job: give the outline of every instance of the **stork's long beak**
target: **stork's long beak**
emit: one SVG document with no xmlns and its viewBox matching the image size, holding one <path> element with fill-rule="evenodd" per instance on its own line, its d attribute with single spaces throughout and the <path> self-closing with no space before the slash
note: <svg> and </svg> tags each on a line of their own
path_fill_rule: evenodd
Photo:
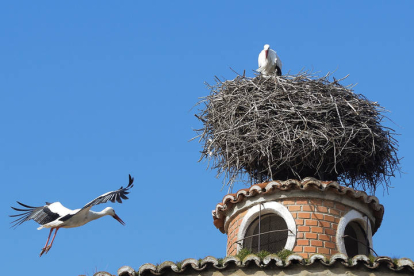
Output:
<svg viewBox="0 0 414 276">
<path fill-rule="evenodd" d="M 125 224 L 121 218 L 115 214 L 113 217 L 115 219 L 123 225 L 125 225 Z"/>
<path fill-rule="evenodd" d="M 265 57 L 267 60 L 268 54 L 268 50 L 265 50 Z"/>
</svg>

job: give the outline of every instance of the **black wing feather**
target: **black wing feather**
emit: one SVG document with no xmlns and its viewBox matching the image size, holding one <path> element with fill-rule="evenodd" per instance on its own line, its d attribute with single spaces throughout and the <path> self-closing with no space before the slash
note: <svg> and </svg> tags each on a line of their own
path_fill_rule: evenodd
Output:
<svg viewBox="0 0 414 276">
<path fill-rule="evenodd" d="M 122 194 L 120 194 L 120 197 L 125 200 L 129 199 L 126 195 Z M 127 191 L 126 194 L 128 194 Z"/>
<path fill-rule="evenodd" d="M 281 68 L 280 67 L 276 65 L 276 74 L 277 76 L 281 76 L 282 74 Z"/>
<path fill-rule="evenodd" d="M 41 225 L 43 225 L 52 221 L 56 220 L 59 216 L 59 214 L 55 213 L 52 212 L 48 207 L 49 203 L 43 206 L 35 207 L 23 204 L 23 203 L 17 201 L 18 204 L 28 209 L 23 209 L 12 207 L 11 208 L 16 211 L 22 212 L 23 213 L 12 215 L 9 216 L 12 217 L 18 217 L 18 218 L 10 223 L 14 224 L 11 226 L 15 228 L 20 225 L 24 222 L 32 219 Z"/>
<path fill-rule="evenodd" d="M 122 199 L 127 199 L 129 198 L 125 194 L 129 194 L 128 190 L 133 187 L 134 178 L 129 175 L 129 184 L 124 189 L 122 185 L 118 190 L 110 192 L 109 192 L 98 197 L 85 205 L 82 209 L 89 208 L 96 205 L 110 201 L 114 204 L 116 200 L 118 203 L 122 203 Z"/>
</svg>

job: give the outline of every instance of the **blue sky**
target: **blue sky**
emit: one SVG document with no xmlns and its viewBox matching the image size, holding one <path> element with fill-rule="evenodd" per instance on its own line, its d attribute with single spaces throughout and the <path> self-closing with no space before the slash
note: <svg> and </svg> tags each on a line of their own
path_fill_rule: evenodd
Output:
<svg viewBox="0 0 414 276">
<path fill-rule="evenodd" d="M 198 109 L 192 109 L 199 98 L 208 94 L 204 81 L 213 83 L 215 75 L 230 79 L 236 77 L 229 68 L 252 75 L 257 66 L 257 56 L 265 43 L 269 43 L 283 60 L 283 72 L 296 73 L 302 69 L 317 71 L 322 75 L 335 70 L 336 79 L 350 74 L 343 84 L 358 83 L 354 90 L 391 111 L 388 115 L 396 124 L 387 123 L 399 133 L 399 153 L 404 173 L 391 180 L 394 188 L 384 195 L 381 190 L 377 195 L 386 208 L 383 223 L 374 238 L 374 248 L 380 255 L 414 258 L 412 232 L 413 194 L 412 179 L 414 151 L 411 145 L 414 127 L 411 115 L 413 99 L 412 84 L 414 5 L 413 1 L 267 1 L 263 2 L 245 1 L 117 1 L 2 1 L 0 5 L 0 180 L 3 189 L 2 216 L 0 228 L 2 271 L 5 275 L 23 269 L 35 275 L 68 275 L 91 274 L 104 270 L 115 274 L 119 266 L 128 265 L 136 269 L 144 263 L 160 263 L 166 260 L 177 261 L 186 258 L 225 257 L 226 236 L 214 228 L 211 212 L 227 191 L 215 176 L 215 171 L 206 170 L 206 163 L 198 163 L 201 144 L 189 141 L 201 125 L 193 115 Z M 133 175 L 136 183 L 130 194 L 130 199 L 121 204 L 98 205 L 94 211 L 111 205 L 125 222 L 124 227 L 108 216 L 79 228 L 60 230 L 51 251 L 40 259 L 38 255 L 46 240 L 49 230 L 36 231 L 38 225 L 32 221 L 25 223 L 15 230 L 10 229 L 10 207 L 17 200 L 36 207 L 47 201 L 59 201 L 68 208 L 76 209 L 103 193 L 127 184 L 129 174 Z M 246 187 L 239 183 L 234 190 Z"/>
</svg>

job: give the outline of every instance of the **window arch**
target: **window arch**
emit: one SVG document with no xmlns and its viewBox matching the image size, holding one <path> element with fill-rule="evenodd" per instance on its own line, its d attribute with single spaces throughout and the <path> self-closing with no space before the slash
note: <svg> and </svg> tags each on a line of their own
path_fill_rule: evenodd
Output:
<svg viewBox="0 0 414 276">
<path fill-rule="evenodd" d="M 370 255 L 371 251 L 370 249 L 372 246 L 372 232 L 371 228 L 370 221 L 360 213 L 354 210 L 351 210 L 341 219 L 338 226 L 337 235 L 337 241 L 340 252 L 348 255 L 348 257 L 353 257 L 360 254 L 365 255 Z"/>
<path fill-rule="evenodd" d="M 266 250 L 272 253 L 276 253 L 283 249 L 293 250 L 295 244 L 296 234 L 296 224 L 291 214 L 285 206 L 277 202 L 266 202 L 251 207 L 244 217 L 240 226 L 238 236 L 238 240 L 243 240 L 242 245 L 239 243 L 237 249 L 238 251 L 245 246 L 253 251 L 259 251 L 259 217 L 261 230 L 260 241 L 260 250 Z M 284 230 L 287 229 L 287 231 L 277 231 L 280 230 Z"/>
</svg>

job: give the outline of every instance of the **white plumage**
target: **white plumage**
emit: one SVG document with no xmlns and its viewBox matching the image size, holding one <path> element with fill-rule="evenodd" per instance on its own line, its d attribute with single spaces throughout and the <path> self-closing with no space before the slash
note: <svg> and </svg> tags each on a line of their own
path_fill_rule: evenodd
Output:
<svg viewBox="0 0 414 276">
<path fill-rule="evenodd" d="M 19 202 L 16 202 L 27 209 L 11 208 L 22 213 L 11 215 L 11 217 L 19 217 L 11 223 L 14 223 L 13 227 L 17 227 L 24 222 L 32 219 L 41 225 L 38 230 L 45 228 L 50 228 L 49 235 L 46 244 L 42 249 L 40 256 L 49 251 L 56 236 L 57 232 L 60 228 L 69 228 L 78 227 L 104 216 L 109 215 L 124 225 L 126 224 L 117 216 L 113 208 L 109 207 L 106 208 L 100 212 L 95 212 L 90 210 L 93 206 L 110 201 L 122 203 L 122 199 L 127 199 L 128 190 L 133 187 L 133 183 L 134 179 L 129 175 L 129 183 L 127 187 L 103 194 L 90 202 L 80 209 L 71 210 L 65 207 L 59 202 L 50 203 L 46 202 L 46 205 L 38 207 L 29 206 Z M 50 237 L 55 228 L 55 233 L 49 246 L 48 244 Z"/>
<path fill-rule="evenodd" d="M 260 53 L 258 57 L 258 64 L 259 68 L 256 70 L 259 72 L 263 75 L 268 77 L 269 76 L 274 75 L 275 71 L 277 76 L 281 76 L 282 74 L 282 63 L 276 52 L 270 48 L 269 44 L 265 44 L 263 49 Z"/>
</svg>

